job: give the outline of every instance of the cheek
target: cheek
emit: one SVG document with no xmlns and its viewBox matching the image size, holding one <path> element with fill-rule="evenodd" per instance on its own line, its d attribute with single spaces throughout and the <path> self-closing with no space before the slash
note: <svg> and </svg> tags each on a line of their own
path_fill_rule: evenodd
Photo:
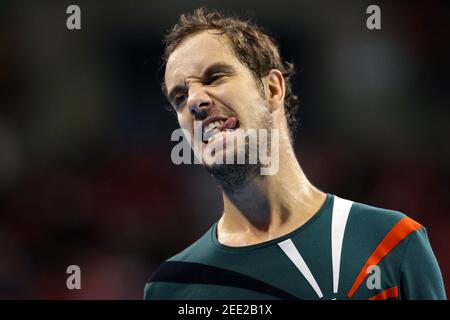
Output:
<svg viewBox="0 0 450 320">
<path fill-rule="evenodd" d="M 214 90 L 209 93 L 218 101 L 232 110 L 238 116 L 241 126 L 255 129 L 260 127 L 260 117 L 268 110 L 264 107 L 264 103 L 261 98 L 258 91 L 252 85 L 252 83 L 241 82 L 236 84 L 229 84 L 214 88 Z"/>
<path fill-rule="evenodd" d="M 224 105 L 230 108 L 235 112 L 241 115 L 245 114 L 247 110 L 246 110 L 252 100 L 253 94 L 252 90 L 241 83 L 228 83 L 217 87 L 210 91 L 210 94 L 217 100 Z"/>
<path fill-rule="evenodd" d="M 182 113 L 177 114 L 178 121 L 181 129 L 185 129 L 189 131 L 193 131 L 192 123 L 191 119 L 189 115 L 186 115 L 184 112 Z"/>
</svg>

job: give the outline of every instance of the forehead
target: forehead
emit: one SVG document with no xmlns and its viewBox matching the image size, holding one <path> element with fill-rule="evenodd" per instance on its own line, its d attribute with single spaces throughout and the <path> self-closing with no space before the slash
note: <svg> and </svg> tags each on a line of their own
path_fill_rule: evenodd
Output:
<svg viewBox="0 0 450 320">
<path fill-rule="evenodd" d="M 165 74 L 165 82 L 168 89 L 172 86 L 190 77 L 199 77 L 208 66 L 217 62 L 224 62 L 234 66 L 240 65 L 239 60 L 235 57 L 231 48 L 231 43 L 225 35 L 220 35 L 216 32 L 212 30 L 208 30 L 193 35 L 185 39 L 181 43 L 173 52 L 170 56 L 167 62 Z"/>
</svg>

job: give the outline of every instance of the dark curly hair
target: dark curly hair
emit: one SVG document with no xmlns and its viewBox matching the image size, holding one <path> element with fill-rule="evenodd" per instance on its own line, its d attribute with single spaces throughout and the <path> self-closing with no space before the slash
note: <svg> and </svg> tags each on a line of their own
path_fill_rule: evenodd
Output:
<svg viewBox="0 0 450 320">
<path fill-rule="evenodd" d="M 191 14 L 182 14 L 179 19 L 178 23 L 165 35 L 164 39 L 165 51 L 163 57 L 163 66 L 165 66 L 169 57 L 181 42 L 187 37 L 195 33 L 207 30 L 214 30 L 221 34 L 225 34 L 231 42 L 233 50 L 237 57 L 244 65 L 248 67 L 258 81 L 262 84 L 261 78 L 267 75 L 271 69 L 278 69 L 284 77 L 285 81 L 285 107 L 287 120 L 291 137 L 292 138 L 297 127 L 296 115 L 298 107 L 298 97 L 293 93 L 292 88 L 291 80 L 294 74 L 294 64 L 281 60 L 280 54 L 277 42 L 270 36 L 263 32 L 262 28 L 250 22 L 235 16 L 226 16 L 218 11 L 204 8 L 198 8 Z M 167 96 L 167 91 L 163 80 L 162 85 L 162 90 Z"/>
</svg>

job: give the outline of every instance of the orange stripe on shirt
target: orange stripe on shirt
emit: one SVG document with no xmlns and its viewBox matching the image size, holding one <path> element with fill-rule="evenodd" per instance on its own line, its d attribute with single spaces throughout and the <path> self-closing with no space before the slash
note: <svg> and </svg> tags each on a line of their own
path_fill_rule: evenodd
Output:
<svg viewBox="0 0 450 320">
<path fill-rule="evenodd" d="M 398 287 L 394 287 L 383 291 L 380 293 L 368 299 L 371 300 L 386 300 L 392 298 L 398 298 Z"/>
<path fill-rule="evenodd" d="M 398 221 L 378 245 L 370 256 L 365 263 L 347 295 L 350 299 L 362 283 L 367 275 L 367 269 L 369 266 L 376 265 L 397 245 L 404 239 L 412 232 L 422 227 L 422 225 L 416 222 L 408 217 L 404 217 Z"/>
</svg>

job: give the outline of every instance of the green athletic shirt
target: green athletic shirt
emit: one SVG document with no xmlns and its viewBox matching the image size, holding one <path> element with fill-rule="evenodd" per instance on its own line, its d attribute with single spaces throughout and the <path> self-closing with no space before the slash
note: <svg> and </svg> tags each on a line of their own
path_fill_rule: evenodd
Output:
<svg viewBox="0 0 450 320">
<path fill-rule="evenodd" d="M 447 299 L 440 270 L 428 239 L 426 230 L 423 226 L 399 212 L 374 207 L 343 199 L 327 193 L 326 200 L 318 212 L 307 222 L 295 230 L 279 238 L 253 245 L 241 247 L 231 247 L 219 243 L 216 236 L 217 222 L 198 240 L 186 249 L 166 261 L 155 271 L 144 289 L 144 299 L 330 299 Z"/>
</svg>

